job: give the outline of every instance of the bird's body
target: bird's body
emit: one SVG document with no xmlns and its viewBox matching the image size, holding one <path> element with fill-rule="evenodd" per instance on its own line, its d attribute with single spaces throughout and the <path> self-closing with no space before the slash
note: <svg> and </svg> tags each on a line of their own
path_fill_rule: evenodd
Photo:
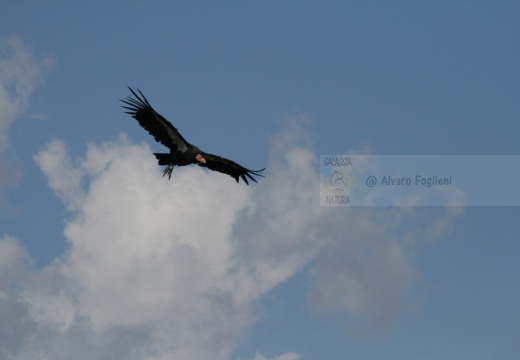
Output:
<svg viewBox="0 0 520 360">
<path fill-rule="evenodd" d="M 167 167 L 162 174 L 171 177 L 174 166 L 183 166 L 194 164 L 229 175 L 239 182 L 240 177 L 248 185 L 248 179 L 257 182 L 253 175 L 260 176 L 264 176 L 259 173 L 265 169 L 257 170 L 250 170 L 245 168 L 231 160 L 215 155 L 203 152 L 200 148 L 191 144 L 185 140 L 176 128 L 167 120 L 155 111 L 141 92 L 138 90 L 140 96 L 130 89 L 135 98 L 128 97 L 121 101 L 127 105 L 123 107 L 129 110 L 127 113 L 137 120 L 142 127 L 146 130 L 154 137 L 156 141 L 164 145 L 170 149 L 170 153 L 154 153 L 158 161 L 159 165 Z"/>
</svg>

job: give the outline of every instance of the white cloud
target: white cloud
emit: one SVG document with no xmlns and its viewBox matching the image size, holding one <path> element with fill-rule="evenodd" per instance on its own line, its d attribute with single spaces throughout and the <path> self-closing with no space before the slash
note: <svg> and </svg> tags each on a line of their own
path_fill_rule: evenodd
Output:
<svg viewBox="0 0 520 360">
<path fill-rule="evenodd" d="M 411 288 L 418 276 L 402 243 L 391 234 L 393 226 L 386 217 L 385 210 L 380 209 L 374 212 L 371 208 L 358 208 L 348 213 L 348 219 L 332 219 L 332 221 L 344 221 L 345 227 L 336 229 L 339 233 L 334 235 L 335 239 L 318 254 L 310 272 L 311 280 L 311 287 L 308 300 L 314 313 L 319 315 L 330 314 L 344 314 L 347 327 L 351 334 L 366 335 L 389 327 L 404 308 Z M 342 237 L 345 241 L 336 241 Z"/>
<path fill-rule="evenodd" d="M 342 323 L 351 335 L 361 337 L 373 335 L 374 333 L 391 329 L 400 314 L 407 309 L 414 309 L 424 297 L 420 271 L 413 265 L 413 255 L 418 243 L 435 240 L 451 231 L 453 222 L 463 211 L 460 207 L 435 208 L 419 207 L 356 207 L 329 215 L 327 236 L 331 239 L 313 259 L 313 266 L 310 270 L 310 287 L 307 300 L 314 314 L 320 316 L 331 316 Z"/>
<path fill-rule="evenodd" d="M 348 326 L 357 331 L 372 332 L 389 327 L 406 305 L 407 295 L 419 278 L 400 231 L 412 218 L 416 228 L 412 239 L 408 233 L 407 242 L 422 236 L 432 225 L 440 235 L 442 228 L 414 217 L 414 211 L 394 209 L 344 209 L 320 207 L 316 156 L 309 147 L 308 134 L 296 123 L 273 138 L 267 177 L 251 187 L 236 183 L 229 177 L 197 167 L 176 168 L 170 182 L 162 176 L 147 145 L 130 143 L 123 135 L 116 142 L 89 144 L 84 159 L 69 159 L 63 140 L 54 140 L 35 157 L 48 179 L 50 186 L 71 213 L 64 232 L 69 244 L 68 252 L 41 271 L 29 271 L 23 265 L 24 251 L 16 241 L 7 237 L 1 242 L 14 256 L 0 257 L 0 268 L 3 274 L 20 274 L 15 287 L 0 283 L 5 295 L 0 305 L 17 313 L 23 324 L 13 327 L 17 341 L 0 340 L 0 354 L 6 359 L 228 359 L 243 335 L 256 321 L 255 302 L 299 271 L 307 264 L 312 263 L 309 303 L 316 314 L 344 313 Z M 446 228 L 454 214 L 438 214 L 435 218 Z M 271 360 L 296 360 L 297 353 L 286 353 Z M 6 323 L 2 318 L 0 331 L 17 320 L 11 316 Z M 255 360 L 266 359 L 258 353 Z"/>
<path fill-rule="evenodd" d="M 51 65 L 52 61 L 49 57 L 42 60 L 34 59 L 29 49 L 18 37 L 14 35 L 8 38 L 0 38 L 0 110 L 0 153 L 0 189 L 1 190 L 8 184 L 16 180 L 19 176 L 19 171 L 13 168 L 12 164 L 6 157 L 4 153 L 8 146 L 9 142 L 7 131 L 10 125 L 28 109 L 29 105 L 29 98 L 33 91 L 34 87 L 41 79 L 45 70 Z"/>
<path fill-rule="evenodd" d="M 9 288 L 11 284 L 10 283 L 20 279 L 17 279 L 23 272 L 25 268 L 23 262 L 28 256 L 25 250 L 14 237 L 5 234 L 0 240 L 0 297 L 7 296 L 7 293 L 1 291 Z"/>
<path fill-rule="evenodd" d="M 83 168 L 75 168 L 70 158 L 67 153 L 65 141 L 57 139 L 48 144 L 45 152 L 40 152 L 35 156 L 35 160 L 38 164 L 44 173 L 48 174 L 52 173 L 53 177 L 49 177 L 49 185 L 70 211 L 77 210 L 82 203 L 84 191 L 81 186 L 81 181 L 85 172 Z"/>
</svg>

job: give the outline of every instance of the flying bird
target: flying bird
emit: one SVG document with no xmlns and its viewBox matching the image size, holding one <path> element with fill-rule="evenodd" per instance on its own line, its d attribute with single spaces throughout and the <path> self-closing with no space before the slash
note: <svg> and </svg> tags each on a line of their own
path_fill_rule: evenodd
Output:
<svg viewBox="0 0 520 360">
<path fill-rule="evenodd" d="M 170 180 L 174 166 L 184 166 L 192 164 L 197 164 L 208 169 L 229 175 L 235 179 L 238 183 L 240 178 L 249 186 L 248 179 L 258 182 L 253 176 L 264 176 L 259 173 L 266 169 L 256 170 L 250 170 L 240 165 L 233 161 L 220 156 L 207 153 L 186 141 L 176 128 L 167 120 L 153 109 L 153 108 L 138 88 L 139 95 L 128 87 L 135 98 L 127 96 L 125 100 L 120 100 L 128 106 L 123 105 L 122 107 L 128 110 L 127 113 L 137 120 L 139 124 L 153 136 L 156 141 L 171 149 L 169 153 L 154 153 L 160 166 L 167 166 L 163 172 L 163 176 L 167 175 Z"/>
</svg>

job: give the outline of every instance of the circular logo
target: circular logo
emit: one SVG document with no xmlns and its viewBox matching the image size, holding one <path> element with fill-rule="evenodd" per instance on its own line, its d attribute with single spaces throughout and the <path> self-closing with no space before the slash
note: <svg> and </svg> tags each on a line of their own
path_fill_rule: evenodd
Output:
<svg viewBox="0 0 520 360">
<path fill-rule="evenodd" d="M 353 185 L 353 178 L 351 174 L 347 170 L 343 169 L 334 169 L 331 173 L 323 176 L 323 185 L 326 190 L 330 193 L 337 195 L 342 193 L 351 189 Z"/>
</svg>

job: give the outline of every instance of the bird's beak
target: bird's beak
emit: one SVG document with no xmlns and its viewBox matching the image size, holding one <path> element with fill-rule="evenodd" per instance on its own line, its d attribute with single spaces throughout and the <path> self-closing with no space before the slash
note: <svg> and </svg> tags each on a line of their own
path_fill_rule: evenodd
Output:
<svg viewBox="0 0 520 360">
<path fill-rule="evenodd" d="M 205 164 L 206 162 L 206 160 L 201 156 L 203 155 L 199 154 L 196 156 L 196 160 L 200 162 Z"/>
</svg>

